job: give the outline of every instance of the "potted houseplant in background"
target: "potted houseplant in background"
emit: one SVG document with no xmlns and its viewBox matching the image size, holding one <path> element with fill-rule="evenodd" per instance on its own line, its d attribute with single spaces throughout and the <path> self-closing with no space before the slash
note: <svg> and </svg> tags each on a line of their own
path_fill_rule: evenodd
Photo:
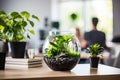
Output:
<svg viewBox="0 0 120 80">
<path fill-rule="evenodd" d="M 9 14 L 5 13 L 4 11 L 0 11 L 0 38 L 3 40 L 1 41 L 10 42 L 11 50 L 11 54 L 13 58 L 24 58 L 25 48 L 27 39 L 30 39 L 30 35 L 33 34 L 35 34 L 34 29 L 34 22 L 30 19 L 37 19 L 35 20 L 39 21 L 39 18 L 38 17 L 34 15 L 30 15 L 30 13 L 26 11 L 18 12 L 12 12 Z"/>
<path fill-rule="evenodd" d="M 56 31 L 58 32 L 50 32 L 49 36 L 47 38 L 43 47 L 44 59 L 45 63 L 53 70 L 58 71 L 66 71 L 70 70 L 77 64 L 80 59 L 80 48 L 79 41 L 76 40 L 75 36 L 71 34 L 68 32 L 62 32 Z"/>
<path fill-rule="evenodd" d="M 91 46 L 87 48 L 88 53 L 90 53 L 90 64 L 91 68 L 98 68 L 99 61 L 100 59 L 99 55 L 100 55 L 102 51 L 103 53 L 104 48 L 103 50 L 103 46 L 102 48 L 99 44 L 95 44 L 91 45 Z"/>
<path fill-rule="evenodd" d="M 73 12 L 69 15 L 70 19 L 71 23 L 70 21 L 71 27 L 76 27 L 77 25 L 78 19 L 79 21 L 79 16 L 77 12 Z"/>
</svg>

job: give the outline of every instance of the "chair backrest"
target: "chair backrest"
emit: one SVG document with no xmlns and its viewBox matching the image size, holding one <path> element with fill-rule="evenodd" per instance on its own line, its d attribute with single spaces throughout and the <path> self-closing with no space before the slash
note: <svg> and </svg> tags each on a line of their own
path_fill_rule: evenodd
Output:
<svg viewBox="0 0 120 80">
<path fill-rule="evenodd" d="M 118 36 L 113 37 L 112 42 L 119 43 L 120 43 L 120 35 Z"/>
</svg>

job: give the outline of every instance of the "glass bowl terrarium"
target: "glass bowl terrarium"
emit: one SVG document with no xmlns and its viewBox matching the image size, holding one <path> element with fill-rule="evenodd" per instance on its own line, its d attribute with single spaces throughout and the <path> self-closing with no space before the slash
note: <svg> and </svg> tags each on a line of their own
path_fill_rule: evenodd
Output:
<svg viewBox="0 0 120 80">
<path fill-rule="evenodd" d="M 70 70 L 75 67 L 75 66 L 78 62 L 80 59 L 80 48 L 79 41 L 77 41 L 76 37 L 72 34 L 68 32 L 50 32 L 48 37 L 47 38 L 43 47 L 44 59 L 45 63 L 53 70 L 58 71 L 66 71 Z"/>
</svg>

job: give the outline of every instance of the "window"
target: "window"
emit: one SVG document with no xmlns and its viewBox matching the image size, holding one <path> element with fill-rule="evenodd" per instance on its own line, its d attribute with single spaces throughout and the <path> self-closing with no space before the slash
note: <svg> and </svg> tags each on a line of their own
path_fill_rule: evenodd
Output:
<svg viewBox="0 0 120 80">
<path fill-rule="evenodd" d="M 113 32 L 113 19 L 112 4 L 112 0 L 60 0 L 60 14 L 59 12 L 61 25 L 60 28 L 62 30 L 72 30 L 76 27 L 79 27 L 81 30 L 83 32 L 91 30 L 91 18 L 93 17 L 97 17 L 99 18 L 98 29 L 99 30 L 100 30 L 106 33 L 107 40 L 111 40 Z M 70 15 L 73 14 L 73 13 L 77 15 L 77 19 L 73 21 L 73 19 L 72 21 Z"/>
</svg>

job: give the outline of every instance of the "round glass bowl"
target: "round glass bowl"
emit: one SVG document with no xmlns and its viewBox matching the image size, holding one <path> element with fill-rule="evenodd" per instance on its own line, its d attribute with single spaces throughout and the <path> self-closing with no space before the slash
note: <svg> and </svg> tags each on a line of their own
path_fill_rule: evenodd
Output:
<svg viewBox="0 0 120 80">
<path fill-rule="evenodd" d="M 69 32 L 62 32 L 58 31 L 56 32 L 50 32 L 49 35 L 45 41 L 43 48 L 44 58 L 45 63 L 53 70 L 58 71 L 66 71 L 70 70 L 75 67 L 75 66 L 78 62 L 80 59 L 80 49 L 81 51 L 79 41 L 77 39 L 74 35 L 75 34 L 73 34 Z"/>
</svg>

